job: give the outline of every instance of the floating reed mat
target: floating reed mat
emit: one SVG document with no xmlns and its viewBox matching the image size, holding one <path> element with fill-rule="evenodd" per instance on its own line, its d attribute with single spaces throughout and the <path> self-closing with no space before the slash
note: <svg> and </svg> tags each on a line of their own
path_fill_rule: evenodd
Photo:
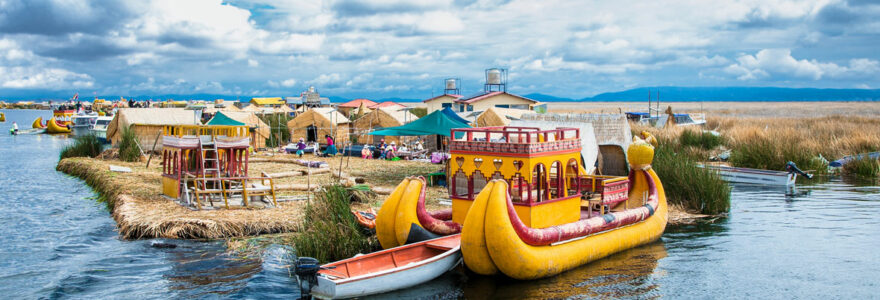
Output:
<svg viewBox="0 0 880 300">
<path fill-rule="evenodd" d="M 57 167 L 59 171 L 81 178 L 98 192 L 107 203 L 121 236 L 127 239 L 152 238 L 223 238 L 295 231 L 302 216 L 301 211 L 304 201 L 279 202 L 277 208 L 269 209 L 230 209 L 193 211 L 161 196 L 160 175 L 157 168 L 146 169 L 143 164 L 112 161 L 113 165 L 121 165 L 132 169 L 132 173 L 117 173 L 109 171 L 110 161 L 86 158 L 61 159 Z"/>
</svg>

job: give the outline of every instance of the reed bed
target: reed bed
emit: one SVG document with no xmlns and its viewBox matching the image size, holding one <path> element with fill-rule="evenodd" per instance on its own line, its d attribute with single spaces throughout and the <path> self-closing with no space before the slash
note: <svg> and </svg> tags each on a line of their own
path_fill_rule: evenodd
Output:
<svg viewBox="0 0 880 300">
<path fill-rule="evenodd" d="M 142 152 L 137 143 L 137 137 L 136 132 L 129 127 L 125 127 L 122 129 L 120 141 L 118 143 L 119 152 L 118 150 L 119 157 L 122 161 L 133 162 L 140 161 Z"/>
<path fill-rule="evenodd" d="M 127 163 L 115 160 L 111 163 L 132 168 L 133 173 L 116 173 L 108 171 L 110 162 L 88 158 L 68 158 L 60 161 L 57 167 L 59 171 L 81 178 L 105 198 L 112 217 L 117 221 L 117 229 L 122 237 L 128 239 L 153 238 L 202 238 L 213 239 L 295 231 L 300 217 L 302 204 L 298 201 L 292 202 L 279 202 L 279 207 L 272 209 L 250 209 L 210 210 L 194 211 L 179 205 L 161 196 L 160 175 L 155 164 L 153 169 L 145 169 L 142 163 Z"/>
<path fill-rule="evenodd" d="M 731 188 L 729 184 L 721 179 L 717 173 L 696 166 L 698 161 L 684 153 L 676 153 L 672 146 L 661 144 L 655 148 L 655 157 L 652 165 L 662 182 L 668 201 L 672 204 L 680 205 L 691 211 L 696 211 L 702 214 L 715 215 L 725 213 L 730 209 L 730 194 Z"/>
<path fill-rule="evenodd" d="M 60 159 L 75 157 L 96 157 L 102 152 L 103 146 L 96 136 L 92 134 L 77 136 L 72 144 L 65 146 L 60 153 Z"/>
<path fill-rule="evenodd" d="M 854 160 L 846 164 L 842 168 L 842 173 L 845 175 L 854 177 L 858 179 L 868 179 L 872 180 L 880 177 L 880 160 L 867 157 L 862 157 L 864 158 Z"/>
<path fill-rule="evenodd" d="M 306 256 L 313 257 L 324 263 L 351 257 L 359 253 L 368 253 L 379 248 L 378 241 L 374 235 L 365 235 L 350 210 L 350 203 L 352 195 L 349 189 L 340 185 L 328 185 L 316 194 L 316 198 L 304 207 L 302 220 L 298 226 L 298 233 L 293 235 L 292 242 L 298 256 Z"/>
</svg>

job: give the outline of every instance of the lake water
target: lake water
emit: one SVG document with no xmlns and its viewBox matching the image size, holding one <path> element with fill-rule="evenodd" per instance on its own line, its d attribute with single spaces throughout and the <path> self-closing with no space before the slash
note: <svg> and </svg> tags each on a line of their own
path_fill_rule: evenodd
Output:
<svg viewBox="0 0 880 300">
<path fill-rule="evenodd" d="M 383 295 L 376 298 L 575 298 L 596 297 L 655 298 L 874 298 L 880 290 L 880 220 L 880 187 L 856 186 L 832 180 L 826 183 L 799 186 L 794 195 L 786 195 L 785 190 L 752 186 L 734 186 L 731 215 L 715 223 L 670 227 L 658 242 L 624 252 L 548 279 L 526 282 L 497 277 L 481 277 L 459 269 L 420 287 Z M 5 298 L 164 298 L 295 298 L 298 291 L 285 266 L 289 252 L 282 247 L 271 247 L 260 259 L 244 259 L 226 254 L 222 241 L 171 241 L 177 248 L 153 248 L 150 240 L 128 241 L 119 239 L 107 208 L 83 182 L 55 171 L 59 149 L 71 140 L 63 136 L 37 135 L 10 136 L 8 132 L 14 120 L 25 130 L 37 116 L 50 117 L 50 111 L 3 111 L 7 114 L 7 122 L 0 124 L 0 183 L 4 187 L 0 204 L 0 294 Z"/>
</svg>

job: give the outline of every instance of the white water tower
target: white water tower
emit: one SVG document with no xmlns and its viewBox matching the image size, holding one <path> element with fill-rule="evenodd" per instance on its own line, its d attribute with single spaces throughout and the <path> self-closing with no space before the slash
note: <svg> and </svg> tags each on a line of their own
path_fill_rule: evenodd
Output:
<svg viewBox="0 0 880 300">
<path fill-rule="evenodd" d="M 486 82 L 484 88 L 485 92 L 501 91 L 506 92 L 506 86 L 508 75 L 507 70 L 502 68 L 491 68 L 486 70 L 485 69 Z"/>
<path fill-rule="evenodd" d="M 445 84 L 444 94 L 460 95 L 460 79 L 458 78 L 448 78 L 444 80 Z"/>
</svg>

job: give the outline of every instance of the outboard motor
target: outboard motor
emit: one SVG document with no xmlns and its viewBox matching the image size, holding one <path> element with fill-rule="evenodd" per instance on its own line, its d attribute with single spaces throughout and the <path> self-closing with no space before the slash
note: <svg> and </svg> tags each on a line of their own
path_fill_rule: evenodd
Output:
<svg viewBox="0 0 880 300">
<path fill-rule="evenodd" d="M 295 267 L 295 274 L 297 275 L 300 286 L 301 295 L 301 299 L 311 299 L 310 291 L 313 286 L 317 284 L 317 274 L 321 267 L 317 259 L 309 257 L 301 257 L 296 260 Z"/>
<path fill-rule="evenodd" d="M 787 172 L 792 173 L 796 173 L 805 177 L 810 180 L 813 176 L 812 174 L 808 174 L 799 169 L 794 162 L 790 161 L 789 160 L 786 164 L 785 168 Z"/>
</svg>

